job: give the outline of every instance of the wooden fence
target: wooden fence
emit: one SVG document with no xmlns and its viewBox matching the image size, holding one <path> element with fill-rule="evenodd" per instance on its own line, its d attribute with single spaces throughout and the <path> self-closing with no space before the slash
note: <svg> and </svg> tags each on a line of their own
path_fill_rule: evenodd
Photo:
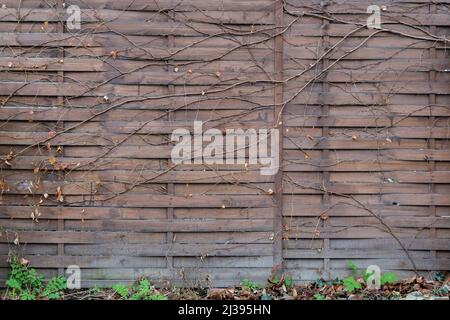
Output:
<svg viewBox="0 0 450 320">
<path fill-rule="evenodd" d="M 62 274 L 70 264 L 81 267 L 83 287 L 133 281 L 140 276 L 192 285 L 226 286 L 246 278 L 263 282 L 273 271 L 290 273 L 297 282 L 348 275 L 348 259 L 362 268 L 375 263 L 383 271 L 394 271 L 400 276 L 450 269 L 450 98 L 448 45 L 450 1 L 402 0 L 362 1 L 284 0 L 209 1 L 197 0 L 70 0 L 3 0 L 0 13 L 0 282 L 4 281 L 8 273 L 7 255 L 14 250 L 47 276 Z M 204 122 L 204 128 L 276 128 L 280 130 L 280 169 L 276 175 L 261 175 L 257 164 L 175 164 L 171 161 L 172 131 L 181 128 L 192 130 L 195 120 Z M 73 4 L 81 9 L 81 26 L 72 30 L 66 22 L 74 17 Z M 380 9 L 381 29 L 367 27 L 367 18 Z M 374 13 L 366 9 L 375 3 Z"/>
</svg>

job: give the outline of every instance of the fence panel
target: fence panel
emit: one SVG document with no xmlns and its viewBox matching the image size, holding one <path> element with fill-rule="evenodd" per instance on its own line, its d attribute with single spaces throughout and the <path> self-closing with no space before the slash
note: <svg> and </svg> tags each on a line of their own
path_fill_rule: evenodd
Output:
<svg viewBox="0 0 450 320">
<path fill-rule="evenodd" d="M 388 1 L 380 8 L 382 29 L 367 28 L 369 1 L 334 2 L 314 0 L 202 1 L 198 0 L 70 1 L 71 8 L 60 0 L 3 0 L 0 18 L 0 283 L 4 283 L 8 272 L 7 255 L 11 250 L 23 255 L 40 271 L 49 276 L 63 273 L 70 264 L 82 267 L 82 286 L 105 285 L 130 282 L 141 276 L 188 285 L 227 286 L 248 278 L 262 283 L 273 270 L 292 274 L 296 281 L 348 275 L 347 259 L 363 268 L 374 263 L 403 277 L 415 270 L 421 273 L 449 269 L 450 235 L 449 231 L 450 185 L 448 54 L 448 6 L 446 1 Z M 241 162 L 227 162 L 226 129 L 242 129 L 245 134 L 262 129 L 279 129 L 280 169 L 276 174 L 262 175 L 263 164 L 250 161 L 251 139 Z M 215 150 L 224 163 L 201 161 L 193 151 L 191 163 L 177 163 L 173 157 L 173 132 L 184 128 L 192 135 L 202 122 L 202 130 L 219 129 L 214 141 L 205 135 L 202 147 L 222 138 L 224 145 Z M 78 7 L 81 11 L 80 26 L 75 25 Z M 193 150 L 201 150 L 193 137 Z M 239 155 L 238 146 L 230 152 Z"/>
</svg>

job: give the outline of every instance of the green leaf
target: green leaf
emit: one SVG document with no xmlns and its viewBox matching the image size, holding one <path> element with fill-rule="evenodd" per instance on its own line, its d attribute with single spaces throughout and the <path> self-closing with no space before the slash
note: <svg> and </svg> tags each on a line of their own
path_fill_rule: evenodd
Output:
<svg viewBox="0 0 450 320">
<path fill-rule="evenodd" d="M 244 290 L 253 291 L 259 289 L 261 289 L 263 286 L 259 284 L 248 279 L 244 279 L 242 282 L 242 287 Z"/>
<path fill-rule="evenodd" d="M 352 271 L 353 276 L 355 276 L 355 278 L 358 274 L 358 266 L 352 261 L 347 261 L 347 265 Z"/>
<path fill-rule="evenodd" d="M 129 294 L 129 290 L 125 285 L 121 284 L 116 284 L 112 286 L 112 289 L 124 299 L 128 298 Z"/>
<path fill-rule="evenodd" d="M 141 281 L 140 279 L 139 286 L 139 291 L 144 292 L 146 293 L 150 291 L 150 283 L 148 279 L 142 279 Z"/>
<path fill-rule="evenodd" d="M 46 297 L 49 299 L 57 299 L 61 298 L 61 292 L 66 289 L 67 289 L 67 280 L 66 278 L 62 276 L 57 276 L 59 277 L 54 277 L 50 279 L 42 293 L 42 297 Z"/>
<path fill-rule="evenodd" d="M 24 263 L 15 256 L 13 256 L 10 261 L 11 270 L 8 277 L 6 284 L 11 289 L 11 294 L 14 298 L 18 298 L 22 300 L 34 300 L 38 298 L 45 297 L 49 299 L 59 299 L 63 290 L 67 289 L 67 283 L 66 278 L 61 276 L 52 278 L 45 284 L 43 275 L 38 273 L 34 268 L 28 267 L 27 263 Z"/>
<path fill-rule="evenodd" d="M 343 280 L 343 284 L 346 288 L 348 292 L 353 292 L 358 289 L 361 289 L 361 284 L 351 276 L 349 277 L 348 277 Z"/>
<path fill-rule="evenodd" d="M 53 300 L 60 299 L 61 298 L 61 294 L 58 292 L 54 292 L 56 293 L 51 293 L 47 295 L 47 296 L 49 300 Z"/>
<path fill-rule="evenodd" d="M 375 270 L 370 271 L 372 272 L 365 271 L 365 272 L 363 277 L 365 282 L 367 283 L 368 278 L 373 275 L 375 274 Z"/>
<path fill-rule="evenodd" d="M 381 284 L 382 285 L 390 283 L 395 283 L 398 279 L 397 275 L 396 274 L 392 272 L 389 272 L 382 275 L 380 280 Z"/>
<path fill-rule="evenodd" d="M 28 292 L 24 292 L 20 297 L 20 300 L 36 300 L 36 296 L 33 294 Z"/>
<path fill-rule="evenodd" d="M 20 291 L 22 288 L 21 284 L 18 280 L 14 278 L 11 278 L 6 281 L 6 283 L 7 287 L 11 289 L 16 289 Z"/>
<path fill-rule="evenodd" d="M 286 275 L 284 281 L 285 286 L 288 288 L 292 287 L 293 283 L 293 281 L 292 276 L 288 275 Z"/>
</svg>

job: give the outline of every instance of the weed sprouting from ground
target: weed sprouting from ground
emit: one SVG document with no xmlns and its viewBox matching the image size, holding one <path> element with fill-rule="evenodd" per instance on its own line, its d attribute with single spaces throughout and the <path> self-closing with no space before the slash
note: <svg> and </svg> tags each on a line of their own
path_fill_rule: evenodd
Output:
<svg viewBox="0 0 450 320">
<path fill-rule="evenodd" d="M 130 287 L 128 287 L 122 284 L 117 284 L 113 285 L 112 289 L 114 290 L 116 295 L 121 299 L 126 300 L 168 300 L 167 296 L 161 293 L 153 286 L 151 286 L 150 280 L 144 278 L 140 280 L 134 285 Z"/>
<path fill-rule="evenodd" d="M 448 281 L 445 275 L 437 274 L 434 280 L 428 280 L 422 277 L 415 277 L 403 280 L 398 280 L 397 275 L 391 271 L 380 275 L 380 289 L 368 288 L 368 277 L 374 274 L 361 273 L 357 265 L 349 261 L 348 265 L 351 270 L 351 275 L 343 279 L 326 280 L 320 279 L 304 284 L 293 283 L 292 276 L 286 274 L 272 275 L 267 279 L 267 283 L 263 284 L 244 278 L 240 285 L 222 289 L 213 288 L 176 286 L 167 281 L 163 286 L 154 285 L 148 278 L 142 277 L 132 285 L 116 284 L 109 288 L 96 288 L 76 290 L 68 290 L 66 277 L 57 276 L 45 281 L 44 276 L 31 267 L 26 259 L 20 259 L 12 255 L 9 260 L 11 269 L 6 284 L 7 288 L 2 299 L 31 300 L 74 299 L 145 300 L 194 299 L 259 300 L 291 299 L 320 300 L 345 299 L 386 299 L 397 300 L 404 299 L 409 293 L 414 292 L 414 296 L 421 295 L 426 299 L 427 297 L 443 299 L 448 299 L 450 292 Z"/>
<path fill-rule="evenodd" d="M 8 289 L 7 294 L 10 298 L 24 300 L 49 299 L 59 299 L 62 297 L 62 293 L 67 287 L 67 281 L 65 277 L 60 276 L 51 278 L 47 283 L 44 280 L 44 276 L 38 273 L 34 268 L 30 268 L 27 261 L 23 259 L 19 260 L 17 257 L 13 256 L 10 259 L 11 270 L 6 283 Z"/>
</svg>

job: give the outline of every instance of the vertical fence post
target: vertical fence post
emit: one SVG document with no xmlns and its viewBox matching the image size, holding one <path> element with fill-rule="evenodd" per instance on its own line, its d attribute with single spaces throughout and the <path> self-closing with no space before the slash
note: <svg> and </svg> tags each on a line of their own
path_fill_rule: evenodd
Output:
<svg viewBox="0 0 450 320">
<path fill-rule="evenodd" d="M 275 127 L 279 129 L 279 160 L 280 168 L 275 177 L 275 193 L 274 220 L 274 233 L 273 264 L 275 268 L 283 269 L 283 224 L 282 220 L 283 214 L 283 189 L 282 185 L 283 179 L 283 142 L 284 130 L 283 119 L 278 115 L 282 112 L 283 94 L 283 83 L 276 83 L 274 89 L 274 109 L 275 113 L 274 115 Z M 283 34 L 277 34 L 274 40 L 274 66 L 275 80 L 279 82 L 283 80 Z M 275 5 L 275 19 L 276 33 L 280 33 L 283 29 L 283 0 L 276 0 Z"/>
<path fill-rule="evenodd" d="M 57 3 L 57 12 L 63 12 L 60 16 L 60 20 L 57 25 L 56 32 L 63 34 L 65 26 L 63 17 L 64 15 L 63 8 L 64 0 L 59 0 Z M 64 248 L 64 243 L 58 242 L 57 253 L 59 260 L 58 264 L 62 263 L 65 249 Z M 61 215 L 57 221 L 57 228 L 58 232 L 64 231 L 65 227 L 65 222 L 63 218 L 63 210 L 60 211 Z M 64 72 L 62 66 L 61 69 L 57 74 L 58 83 L 63 85 L 64 79 Z M 59 93 L 56 103 L 59 108 L 64 108 L 64 97 Z M 65 53 L 64 52 L 64 46 L 59 51 L 59 57 L 63 62 Z M 64 268 L 59 265 L 58 268 L 58 275 L 63 276 L 64 274 Z M 61 130 L 64 130 L 64 122 L 60 122 Z M 61 156 L 65 156 L 65 148 L 63 148 Z M 62 174 L 65 176 L 65 173 Z"/>
<path fill-rule="evenodd" d="M 321 90 L 324 97 L 321 106 L 321 119 L 325 120 L 322 125 L 322 138 L 328 140 L 329 136 L 329 128 L 327 119 L 329 115 L 329 107 L 326 96 L 329 90 L 329 85 L 326 78 L 328 71 L 322 75 Z M 328 215 L 328 208 L 331 206 L 330 201 L 330 197 L 327 192 L 330 182 L 330 173 L 328 167 L 324 166 L 322 170 L 322 185 L 324 188 L 322 199 L 322 215 Z M 328 31 L 330 25 L 327 19 L 323 19 L 322 22 L 321 33 L 322 47 L 319 54 L 322 54 L 329 50 L 330 42 Z M 330 258 L 324 257 L 323 262 L 324 278 L 331 278 Z M 330 152 L 328 148 L 323 148 L 321 151 L 321 160 L 325 163 L 329 164 Z M 326 255 L 330 248 L 330 239 L 328 237 L 323 239 L 322 252 Z M 329 66 L 329 59 L 325 56 L 320 64 L 321 71 L 325 69 Z M 327 219 L 321 219 L 322 226 L 327 223 Z M 325 8 L 323 13 L 325 15 Z"/>
<path fill-rule="evenodd" d="M 174 232 L 167 232 L 166 237 L 166 241 L 168 248 L 166 255 L 168 274 L 172 279 L 172 274 L 174 270 L 174 260 L 171 252 L 173 247 L 174 241 Z M 167 46 L 170 52 L 175 46 L 175 40 L 174 36 L 171 32 L 167 37 Z M 167 219 L 169 222 L 173 222 L 174 216 L 174 207 L 170 204 L 167 208 Z M 168 182 L 167 187 L 167 195 L 175 195 L 175 186 L 173 182 Z M 174 61 L 170 59 L 168 62 L 167 71 L 169 75 L 174 71 L 172 65 Z M 167 88 L 168 94 L 175 94 L 175 89 L 174 84 L 170 83 Z M 168 17 L 167 21 L 171 23 L 171 18 L 174 18 L 175 14 L 174 10 L 168 11 Z M 167 121 L 171 122 L 174 116 L 172 111 L 168 109 L 167 117 Z M 171 167 L 171 160 L 170 157 L 167 161 L 167 168 Z M 173 107 L 172 103 L 169 107 Z M 170 8 L 174 8 L 171 5 Z M 169 139 L 170 141 L 170 134 Z"/>
<path fill-rule="evenodd" d="M 432 92 L 428 94 L 428 99 L 430 114 L 429 121 L 430 135 L 427 144 L 428 149 L 436 150 L 436 139 L 433 138 L 433 129 L 435 125 L 436 119 L 434 115 L 434 108 L 436 105 L 436 94 Z M 432 66 L 429 71 L 429 76 L 428 80 L 431 88 L 436 80 L 436 71 Z M 436 205 L 431 204 L 429 207 L 431 219 L 436 219 L 438 215 Z M 434 160 L 428 160 L 428 169 L 430 172 L 430 176 L 433 176 L 433 173 L 436 169 L 436 164 Z M 429 50 L 429 59 L 437 59 L 436 49 L 434 46 L 431 46 Z M 436 4 L 430 3 L 429 6 L 429 16 L 431 17 L 437 12 L 436 8 Z M 436 191 L 436 187 L 434 183 L 430 183 L 428 192 L 429 192 L 433 198 L 433 195 Z M 436 250 L 431 250 L 431 256 L 433 260 L 433 266 L 436 266 L 436 262 L 437 254 Z M 432 238 L 437 238 L 437 232 L 435 226 L 429 229 L 431 233 L 430 236 Z M 436 26 L 430 24 L 429 30 L 431 34 L 436 34 Z"/>
</svg>

